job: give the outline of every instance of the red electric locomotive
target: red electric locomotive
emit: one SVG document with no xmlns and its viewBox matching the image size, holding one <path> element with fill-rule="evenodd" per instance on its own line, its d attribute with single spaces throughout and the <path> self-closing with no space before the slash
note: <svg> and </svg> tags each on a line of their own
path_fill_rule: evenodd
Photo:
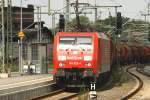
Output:
<svg viewBox="0 0 150 100">
<path fill-rule="evenodd" d="M 54 40 L 53 62 L 54 66 L 53 71 L 54 77 L 56 81 L 59 85 L 64 85 L 68 87 L 78 87 L 89 85 L 90 82 L 99 82 L 103 77 L 107 77 L 109 75 L 111 67 L 110 68 L 111 64 L 111 41 L 109 37 L 103 33 L 91 32 L 58 32 L 55 37 Z"/>
</svg>

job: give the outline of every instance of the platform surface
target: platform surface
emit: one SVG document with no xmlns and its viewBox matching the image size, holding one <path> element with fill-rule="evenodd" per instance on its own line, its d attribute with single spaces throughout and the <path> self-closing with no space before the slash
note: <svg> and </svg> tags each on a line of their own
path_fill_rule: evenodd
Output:
<svg viewBox="0 0 150 100">
<path fill-rule="evenodd" d="M 41 74 L 37 75 L 22 75 L 24 76 L 16 75 L 8 78 L 2 79 L 0 79 L 0 93 L 6 93 L 20 90 L 21 88 L 21 90 L 29 88 L 32 88 L 36 86 L 40 86 L 42 85 L 51 83 L 51 82 L 53 79 L 52 75 L 48 74 Z"/>
</svg>

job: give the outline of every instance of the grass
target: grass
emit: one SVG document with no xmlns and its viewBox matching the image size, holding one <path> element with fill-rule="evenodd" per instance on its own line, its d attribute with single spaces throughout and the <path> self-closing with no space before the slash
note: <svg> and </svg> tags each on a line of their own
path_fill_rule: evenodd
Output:
<svg viewBox="0 0 150 100">
<path fill-rule="evenodd" d="M 6 64 L 5 67 L 6 69 L 5 69 L 7 73 L 7 69 L 8 70 L 11 68 L 11 72 L 17 72 L 19 69 L 18 65 L 13 64 L 15 65 L 10 65 L 9 63 L 8 67 Z M 2 66 L 0 66 L 0 73 L 2 70 Z"/>
<path fill-rule="evenodd" d="M 113 65 L 112 74 L 113 83 L 115 83 L 117 85 L 121 85 L 123 83 L 128 82 L 130 78 L 129 77 L 129 76 L 126 72 L 124 67 L 114 66 Z"/>
<path fill-rule="evenodd" d="M 78 100 L 88 100 L 88 95 L 89 97 L 88 92 L 88 90 L 87 89 L 83 87 L 84 88 L 80 88 L 80 91 L 78 96 Z"/>
</svg>

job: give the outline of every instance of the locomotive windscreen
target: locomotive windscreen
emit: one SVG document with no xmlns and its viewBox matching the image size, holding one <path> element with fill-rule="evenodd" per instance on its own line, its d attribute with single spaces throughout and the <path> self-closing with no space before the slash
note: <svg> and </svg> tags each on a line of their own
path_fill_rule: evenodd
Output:
<svg viewBox="0 0 150 100">
<path fill-rule="evenodd" d="M 68 36 L 66 37 L 60 37 L 59 44 L 62 45 L 92 45 L 92 37 L 87 36 L 75 37 Z"/>
</svg>

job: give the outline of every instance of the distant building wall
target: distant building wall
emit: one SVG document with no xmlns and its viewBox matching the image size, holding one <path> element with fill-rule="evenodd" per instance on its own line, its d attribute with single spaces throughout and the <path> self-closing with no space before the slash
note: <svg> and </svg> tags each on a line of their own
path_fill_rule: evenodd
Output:
<svg viewBox="0 0 150 100">
<path fill-rule="evenodd" d="M 34 6 L 32 5 L 28 5 L 28 7 L 27 8 L 23 7 L 22 10 L 23 15 L 22 13 L 23 28 L 24 28 L 28 26 L 34 22 Z M 20 18 L 21 16 L 20 9 L 21 11 L 20 7 L 13 6 L 12 9 L 11 15 L 12 17 L 11 16 L 12 19 L 13 33 L 15 33 L 20 30 Z M 5 25 L 5 29 L 7 29 L 7 26 L 6 28 L 7 24 L 7 13 L 8 15 L 7 11 L 7 7 L 5 7 L 4 10 L 5 22 L 4 20 Z M 0 10 L 0 17 L 1 15 L 1 8 Z M 0 22 L 1 24 L 1 19 Z"/>
</svg>

